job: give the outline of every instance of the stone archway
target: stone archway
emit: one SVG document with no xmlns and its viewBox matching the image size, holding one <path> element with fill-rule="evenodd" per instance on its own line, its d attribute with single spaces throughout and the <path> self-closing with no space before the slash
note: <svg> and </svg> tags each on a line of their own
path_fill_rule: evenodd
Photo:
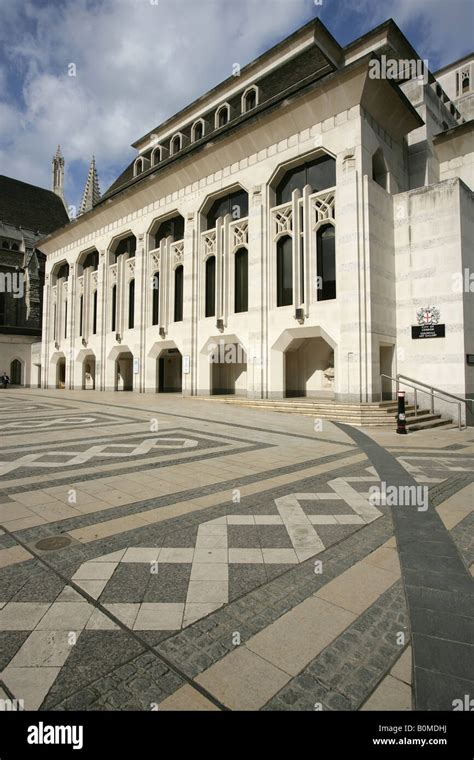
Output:
<svg viewBox="0 0 474 760">
<path fill-rule="evenodd" d="M 201 351 L 201 377 L 207 372 L 206 381 L 209 395 L 247 395 L 247 351 L 238 337 L 234 335 L 220 335 L 209 338 Z"/>
<path fill-rule="evenodd" d="M 112 347 L 107 360 L 107 379 L 108 377 L 107 387 L 115 391 L 133 391 L 133 355 L 128 346 L 122 345 Z"/>
<path fill-rule="evenodd" d="M 285 330 L 273 346 L 273 351 L 280 353 L 280 358 L 282 378 L 282 395 L 289 398 L 299 397 L 334 398 L 336 374 L 335 361 L 335 353 L 336 343 L 319 327 L 302 327 Z"/>
<path fill-rule="evenodd" d="M 182 354 L 179 348 L 175 342 L 171 340 L 155 342 L 148 353 L 147 374 L 146 380 L 147 388 L 153 389 L 158 393 L 182 393 Z"/>
<path fill-rule="evenodd" d="M 22 362 L 18 359 L 13 359 L 10 364 L 10 381 L 12 385 L 23 385 L 23 366 Z"/>
</svg>

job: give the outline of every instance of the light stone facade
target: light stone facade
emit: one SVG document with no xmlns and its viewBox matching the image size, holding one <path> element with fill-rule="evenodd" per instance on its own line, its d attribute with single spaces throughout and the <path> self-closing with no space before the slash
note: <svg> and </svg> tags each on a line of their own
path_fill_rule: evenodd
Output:
<svg viewBox="0 0 474 760">
<path fill-rule="evenodd" d="M 369 60 L 382 50 L 405 59 L 411 47 L 391 21 L 342 49 L 318 20 L 306 26 L 135 144 L 140 161 L 134 161 L 128 180 L 107 193 L 92 210 L 40 242 L 47 256 L 42 353 L 42 386 L 145 392 L 176 390 L 195 395 L 229 392 L 260 399 L 299 395 L 361 401 L 377 400 L 390 389 L 380 375 L 402 373 L 461 396 L 474 396 L 474 370 L 465 357 L 474 351 L 472 292 L 456 289 L 457 275 L 474 269 L 472 242 L 473 128 L 438 91 L 433 75 L 425 85 L 413 80 L 401 84 L 369 77 Z M 246 90 L 299 55 L 312 51 L 326 60 L 320 76 L 306 86 L 290 86 L 265 104 L 265 91 L 258 90 L 254 115 L 238 113 L 232 103 L 243 101 Z M 335 185 L 315 190 L 309 185 L 295 188 L 288 203 L 277 203 L 276 189 L 289 170 L 326 155 L 335 159 Z M 318 229 L 335 226 L 336 298 L 318 299 Z M 292 240 L 292 304 L 277 306 L 277 246 L 283 236 Z M 222 215 L 208 230 L 206 220 L 214 201 L 242 189 L 249 195 L 247 216 Z M 417 324 L 417 311 L 428 306 L 438 307 L 447 337 L 413 340 L 410 327 Z M 244 248 L 248 251 L 248 310 L 235 312 L 235 255 Z M 215 314 L 206 318 L 206 259 L 215 255 Z M 185 133 L 214 108 L 217 122 L 193 145 Z M 162 223 L 179 215 L 184 219 L 184 237 L 154 237 Z M 184 267 L 183 319 L 175 322 L 175 269 Z M 132 235 L 137 243 L 133 254 L 114 256 L 117 246 Z M 159 273 L 159 306 L 154 314 L 153 295 L 154 274 Z M 229 102 L 229 123 L 219 126 L 219 107 Z M 129 298 L 134 298 L 133 327 L 129 328 Z M 83 267 L 90 252 L 98 252 L 93 266 Z M 115 326 L 111 314 L 113 297 L 116 304 Z"/>
</svg>

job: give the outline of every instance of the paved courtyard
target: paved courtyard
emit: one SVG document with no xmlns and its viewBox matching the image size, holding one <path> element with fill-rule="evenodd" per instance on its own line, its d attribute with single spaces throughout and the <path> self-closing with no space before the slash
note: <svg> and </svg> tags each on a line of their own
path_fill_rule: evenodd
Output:
<svg viewBox="0 0 474 760">
<path fill-rule="evenodd" d="M 403 437 L 387 431 L 364 431 L 302 416 L 239 408 L 214 400 L 184 399 L 179 396 L 11 389 L 0 393 L 2 447 L 0 473 L 0 699 L 20 699 L 28 710 L 372 710 L 453 709 L 453 700 L 474 694 L 474 600 L 472 570 L 474 559 L 474 430 L 432 430 Z M 395 487 L 418 487 L 419 505 L 391 505 L 388 498 L 373 499 L 371 489 L 382 482 Z"/>
</svg>

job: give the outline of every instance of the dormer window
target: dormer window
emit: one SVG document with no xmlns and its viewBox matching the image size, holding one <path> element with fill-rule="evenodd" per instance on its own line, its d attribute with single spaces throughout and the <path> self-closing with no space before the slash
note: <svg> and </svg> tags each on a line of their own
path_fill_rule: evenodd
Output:
<svg viewBox="0 0 474 760">
<path fill-rule="evenodd" d="M 215 125 L 216 129 L 225 126 L 229 122 L 230 118 L 230 107 L 227 103 L 222 105 L 217 109 L 215 117 Z"/>
<path fill-rule="evenodd" d="M 161 146 L 157 146 L 152 150 L 151 157 L 151 165 L 154 166 L 158 164 L 162 159 L 162 148 Z"/>
<path fill-rule="evenodd" d="M 204 135 L 204 119 L 199 119 L 192 125 L 191 136 L 192 142 L 195 142 L 201 139 Z"/>
<path fill-rule="evenodd" d="M 141 158 L 137 158 L 134 164 L 134 176 L 136 176 L 141 173 L 143 172 L 143 159 Z"/>
<path fill-rule="evenodd" d="M 245 90 L 242 96 L 242 113 L 246 113 L 254 108 L 258 105 L 258 88 L 255 86 L 251 86 Z"/>
<path fill-rule="evenodd" d="M 170 154 L 173 155 L 179 152 L 182 148 L 182 136 L 181 134 L 177 134 L 171 139 L 170 146 Z"/>
<path fill-rule="evenodd" d="M 7 241 L 3 240 L 2 243 L 2 248 L 8 250 L 10 249 L 9 243 Z"/>
<path fill-rule="evenodd" d="M 149 159 L 143 156 L 139 156 L 134 163 L 133 173 L 134 177 L 138 176 L 140 174 L 145 171 L 149 167 L 150 163 Z"/>
<path fill-rule="evenodd" d="M 461 73 L 461 94 L 464 94 L 470 91 L 470 81 L 469 72 L 465 71 Z"/>
</svg>

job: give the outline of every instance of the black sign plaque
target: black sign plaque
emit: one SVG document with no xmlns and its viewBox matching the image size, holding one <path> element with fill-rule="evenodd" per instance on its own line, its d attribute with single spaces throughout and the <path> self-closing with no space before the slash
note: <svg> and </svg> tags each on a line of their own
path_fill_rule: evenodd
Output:
<svg viewBox="0 0 474 760">
<path fill-rule="evenodd" d="M 412 339 L 431 338 L 445 338 L 445 324 L 424 324 L 422 325 L 412 326 Z"/>
</svg>

